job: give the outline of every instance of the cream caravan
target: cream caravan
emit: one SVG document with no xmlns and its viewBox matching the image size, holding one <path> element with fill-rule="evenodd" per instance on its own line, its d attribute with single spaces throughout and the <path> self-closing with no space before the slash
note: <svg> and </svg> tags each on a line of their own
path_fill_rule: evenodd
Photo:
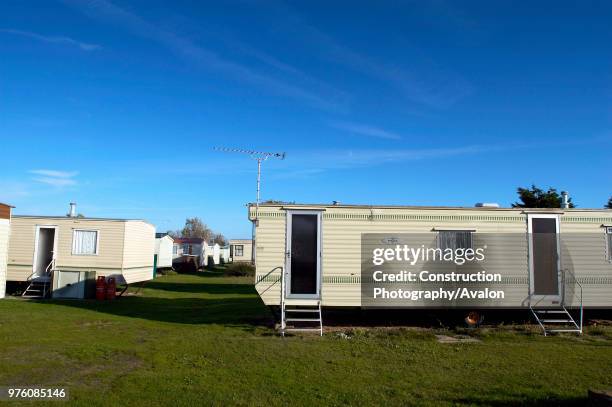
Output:
<svg viewBox="0 0 612 407">
<path fill-rule="evenodd" d="M 50 294 L 55 298 L 84 298 L 91 295 L 91 285 L 97 276 L 115 277 L 118 284 L 130 284 L 152 279 L 155 243 L 155 226 L 141 220 L 91 218 L 71 216 L 25 216 L 17 215 L 12 217 L 12 231 L 9 242 L 7 280 L 30 283 L 23 296 L 36 297 L 44 297 Z"/>
<path fill-rule="evenodd" d="M 266 305 L 282 306 L 283 326 L 293 318 L 284 312 L 291 307 L 310 307 L 316 312 L 319 307 L 463 308 L 468 309 L 501 308 L 530 309 L 546 333 L 551 331 L 545 323 L 567 321 L 567 331 L 581 331 L 582 307 L 612 308 L 612 209 L 536 209 L 502 208 L 492 205 L 471 208 L 338 205 L 262 204 L 256 216 L 255 205 L 249 206 L 249 219 L 256 222 L 256 289 Z M 474 258 L 459 264 L 456 257 L 451 263 L 425 258 L 424 253 L 439 254 L 443 252 L 469 254 Z M 387 262 L 376 261 L 376 254 L 387 256 Z M 475 258 L 477 253 L 482 253 L 483 259 Z M 573 315 L 567 311 L 575 308 Z"/>
</svg>

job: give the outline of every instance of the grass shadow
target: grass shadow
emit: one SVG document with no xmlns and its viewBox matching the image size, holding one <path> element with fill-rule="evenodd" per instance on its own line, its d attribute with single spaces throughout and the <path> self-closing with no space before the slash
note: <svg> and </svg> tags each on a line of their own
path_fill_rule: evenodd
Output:
<svg viewBox="0 0 612 407">
<path fill-rule="evenodd" d="M 559 398 L 553 397 L 541 399 L 527 400 L 494 400 L 484 397 L 479 397 L 477 394 L 472 397 L 467 397 L 455 398 L 447 401 L 455 405 L 489 406 L 496 407 L 518 407 L 522 406 L 529 407 L 550 407 L 557 406 L 561 407 L 578 406 L 587 406 L 589 401 L 587 397 Z"/>
<path fill-rule="evenodd" d="M 80 300 L 50 300 L 36 301 L 42 304 L 83 309 L 123 317 L 136 318 L 164 322 L 195 325 L 214 324 L 231 327 L 240 327 L 247 330 L 253 330 L 259 327 L 272 327 L 274 323 L 273 315 L 260 299 L 252 285 L 236 283 L 236 279 L 216 277 L 216 280 L 203 280 L 191 278 L 182 281 L 180 277 L 164 278 L 147 282 L 141 295 L 130 295 L 119 297 L 112 301 Z"/>
<path fill-rule="evenodd" d="M 112 301 L 78 300 L 56 300 L 46 301 L 41 303 L 52 305 L 77 308 L 124 317 L 135 318 L 174 323 L 199 325 L 206 324 L 214 324 L 252 329 L 259 327 L 272 327 L 274 322 L 271 314 L 258 298 L 225 298 L 221 299 L 189 298 L 130 297 L 125 297 Z"/>
</svg>

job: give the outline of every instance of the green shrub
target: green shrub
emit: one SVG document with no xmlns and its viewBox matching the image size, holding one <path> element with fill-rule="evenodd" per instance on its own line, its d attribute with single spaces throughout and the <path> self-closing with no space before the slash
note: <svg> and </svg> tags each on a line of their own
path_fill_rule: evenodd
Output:
<svg viewBox="0 0 612 407">
<path fill-rule="evenodd" d="M 249 263 L 243 263 L 237 262 L 239 263 L 231 263 L 227 265 L 225 272 L 227 275 L 234 276 L 255 276 L 255 267 Z"/>
</svg>

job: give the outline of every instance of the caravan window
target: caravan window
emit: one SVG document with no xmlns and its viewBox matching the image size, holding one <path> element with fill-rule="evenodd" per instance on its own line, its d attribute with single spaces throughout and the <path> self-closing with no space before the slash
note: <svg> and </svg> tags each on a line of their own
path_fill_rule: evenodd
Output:
<svg viewBox="0 0 612 407">
<path fill-rule="evenodd" d="M 242 245 L 235 245 L 234 248 L 234 252 L 235 256 L 240 257 L 244 255 L 243 253 L 244 251 L 244 246 Z"/>
<path fill-rule="evenodd" d="M 448 249 L 452 249 L 453 251 L 457 249 L 469 249 L 473 248 L 472 231 L 460 231 L 447 230 L 443 231 L 438 231 L 438 248 L 443 250 Z"/>
<path fill-rule="evenodd" d="M 98 255 L 98 231 L 92 230 L 73 230 L 73 236 L 72 255 Z"/>
</svg>

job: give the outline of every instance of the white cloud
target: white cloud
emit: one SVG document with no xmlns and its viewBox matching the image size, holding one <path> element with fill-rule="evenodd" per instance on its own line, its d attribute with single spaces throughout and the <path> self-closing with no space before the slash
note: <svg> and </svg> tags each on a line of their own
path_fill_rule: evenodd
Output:
<svg viewBox="0 0 612 407">
<path fill-rule="evenodd" d="M 75 46 L 79 48 L 84 51 L 92 51 L 101 48 L 100 45 L 82 42 L 65 36 L 51 36 L 41 35 L 36 33 L 12 29 L 0 29 L 0 32 L 26 37 L 40 41 L 50 43 L 54 43 Z"/>
<path fill-rule="evenodd" d="M 371 137 L 386 139 L 398 140 L 402 138 L 401 136 L 397 134 L 377 127 L 364 124 L 349 122 L 335 121 L 330 123 L 331 126 L 337 129 L 346 131 L 355 134 Z"/>
<path fill-rule="evenodd" d="M 53 186 L 58 187 L 62 187 L 76 185 L 76 181 L 72 179 L 60 178 L 44 177 L 40 177 L 38 178 L 33 178 L 35 181 Z"/>
<path fill-rule="evenodd" d="M 39 170 L 34 170 L 28 171 L 33 174 L 49 177 L 60 178 L 72 178 L 78 175 L 78 172 L 74 171 L 59 171 L 55 170 L 37 169 Z"/>
<path fill-rule="evenodd" d="M 45 184 L 60 188 L 63 187 L 72 186 L 77 184 L 77 182 L 74 178 L 78 175 L 78 171 L 66 171 L 43 169 L 39 169 L 35 170 L 30 170 L 29 173 L 33 174 L 38 176 L 33 178 L 34 181 Z"/>
</svg>

